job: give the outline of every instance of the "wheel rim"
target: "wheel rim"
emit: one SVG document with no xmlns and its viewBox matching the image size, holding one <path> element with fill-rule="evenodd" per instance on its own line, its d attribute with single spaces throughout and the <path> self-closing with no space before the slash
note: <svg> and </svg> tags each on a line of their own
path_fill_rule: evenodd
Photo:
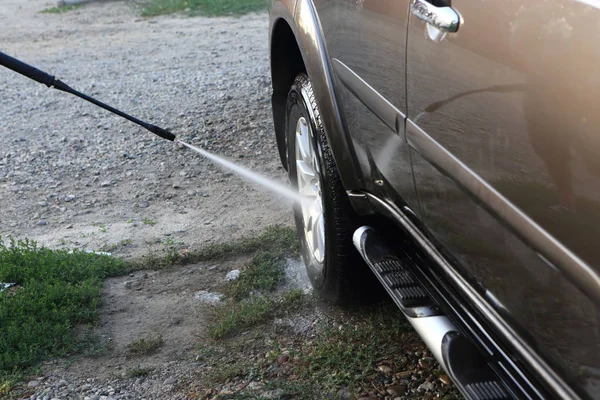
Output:
<svg viewBox="0 0 600 400">
<path fill-rule="evenodd" d="M 298 187 L 299 193 L 306 198 L 301 204 L 305 238 L 310 254 L 315 258 L 318 263 L 323 263 L 325 251 L 324 218 L 322 199 L 320 171 L 317 154 L 310 130 L 310 128 L 304 117 L 300 117 L 296 125 L 295 144 L 295 153 Z"/>
</svg>

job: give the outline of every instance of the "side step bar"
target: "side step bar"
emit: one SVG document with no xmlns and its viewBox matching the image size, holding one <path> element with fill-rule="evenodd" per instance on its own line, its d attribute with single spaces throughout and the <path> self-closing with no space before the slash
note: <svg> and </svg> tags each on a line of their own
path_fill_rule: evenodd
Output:
<svg viewBox="0 0 600 400">
<path fill-rule="evenodd" d="M 466 398 L 472 400 L 501 400 L 513 398 L 488 364 L 485 358 L 471 342 L 436 305 L 410 270 L 410 266 L 413 262 L 408 254 L 398 255 L 386 244 L 384 239 L 371 227 L 363 226 L 355 231 L 353 238 L 354 245 L 413 327 L 422 338 L 429 349 Z"/>
</svg>

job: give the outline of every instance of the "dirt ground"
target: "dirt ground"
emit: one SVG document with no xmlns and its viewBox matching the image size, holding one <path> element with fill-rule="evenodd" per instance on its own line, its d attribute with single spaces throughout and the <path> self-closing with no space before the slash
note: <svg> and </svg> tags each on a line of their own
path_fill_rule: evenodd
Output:
<svg viewBox="0 0 600 400">
<path fill-rule="evenodd" d="M 103 110 L 67 94 L 49 89 L 2 67 L 0 77 L 0 236 L 33 239 L 50 247 L 83 248 L 106 251 L 122 256 L 135 256 L 172 247 L 195 248 L 209 242 L 226 241 L 273 224 L 291 224 L 291 205 L 284 201 L 185 150 Z M 0 49 L 55 75 L 73 87 L 143 119 L 172 130 L 180 138 L 238 162 L 277 181 L 287 182 L 275 148 L 270 109 L 270 82 L 266 14 L 216 19 L 169 16 L 141 19 L 136 3 L 127 1 L 97 1 L 61 14 L 39 13 L 57 3 L 44 0 L 4 0 L 0 6 Z"/>
</svg>

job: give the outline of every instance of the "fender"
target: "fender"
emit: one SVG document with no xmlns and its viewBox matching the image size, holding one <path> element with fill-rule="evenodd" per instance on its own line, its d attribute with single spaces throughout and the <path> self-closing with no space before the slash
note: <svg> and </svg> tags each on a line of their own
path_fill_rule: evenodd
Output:
<svg viewBox="0 0 600 400">
<path fill-rule="evenodd" d="M 362 175 L 357 162 L 354 148 L 338 105 L 330 59 L 325 44 L 321 27 L 315 7 L 312 0 L 274 0 L 272 4 L 270 23 L 270 30 L 271 44 L 273 39 L 273 30 L 279 19 L 284 19 L 292 30 L 299 48 L 307 73 L 313 84 L 313 88 L 321 113 L 326 135 L 343 184 L 346 190 L 361 189 L 363 180 Z M 274 114 L 275 112 L 275 96 L 283 94 L 274 92 Z"/>
</svg>

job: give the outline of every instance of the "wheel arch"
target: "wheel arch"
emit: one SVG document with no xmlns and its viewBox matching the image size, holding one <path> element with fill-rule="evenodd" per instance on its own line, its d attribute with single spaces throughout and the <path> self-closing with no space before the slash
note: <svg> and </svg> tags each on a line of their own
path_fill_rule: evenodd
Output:
<svg viewBox="0 0 600 400">
<path fill-rule="evenodd" d="M 272 102 L 274 123 L 279 152 L 283 164 L 287 169 L 287 162 L 285 138 L 285 104 L 288 91 L 298 73 L 305 72 L 312 81 L 315 94 L 322 115 L 327 117 L 322 119 L 328 141 L 343 184 L 347 190 L 362 188 L 362 175 L 358 166 L 354 149 L 339 108 L 335 91 L 333 74 L 318 16 L 312 0 L 283 1 L 275 0 L 271 9 L 270 54 L 273 91 Z"/>
</svg>

